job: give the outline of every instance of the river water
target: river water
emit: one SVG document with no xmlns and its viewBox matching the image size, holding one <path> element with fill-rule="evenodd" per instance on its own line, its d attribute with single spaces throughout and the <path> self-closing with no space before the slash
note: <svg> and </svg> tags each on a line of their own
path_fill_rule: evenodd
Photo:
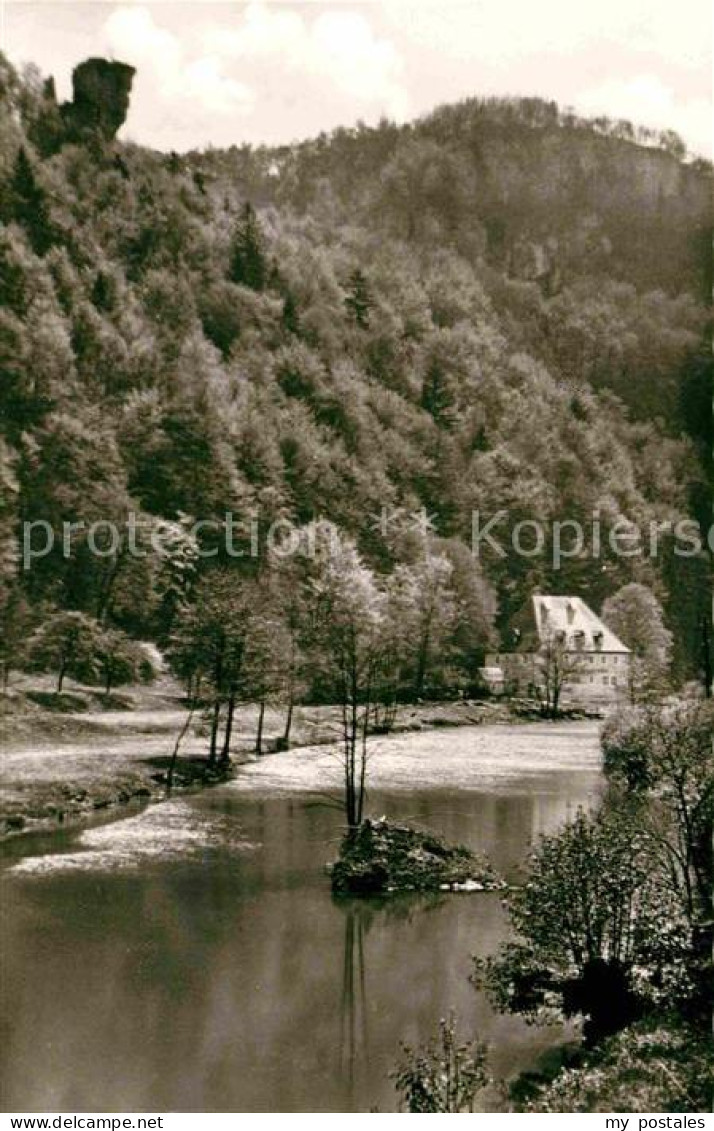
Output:
<svg viewBox="0 0 714 1131">
<path fill-rule="evenodd" d="M 441 1016 L 455 1009 L 461 1033 L 489 1041 L 491 1072 L 503 1078 L 535 1064 L 539 1053 L 563 1035 L 496 1015 L 469 983 L 470 955 L 492 953 L 506 936 L 507 924 L 498 894 L 487 893 L 349 901 L 333 901 L 323 865 L 337 854 L 341 816 L 313 792 L 329 792 L 337 767 L 323 748 L 267 757 L 242 772 L 238 781 L 188 798 L 177 799 L 80 832 L 17 839 L 4 847 L 2 884 L 2 1109 L 6 1111 L 175 1111 L 274 1112 L 395 1110 L 396 1096 L 388 1074 L 399 1058 L 400 1041 L 417 1044 L 431 1036 Z M 532 842 L 596 800 L 601 787 L 597 729 L 592 723 L 463 728 L 404 735 L 374 743 L 369 812 L 409 819 L 488 854 L 496 868 L 512 880 Z M 498 1107 L 496 1090 L 482 1096 L 486 1111 Z"/>
</svg>

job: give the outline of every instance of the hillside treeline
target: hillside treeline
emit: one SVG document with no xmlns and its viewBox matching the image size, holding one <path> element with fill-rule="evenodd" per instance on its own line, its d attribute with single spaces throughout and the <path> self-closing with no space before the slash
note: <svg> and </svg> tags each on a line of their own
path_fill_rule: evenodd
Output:
<svg viewBox="0 0 714 1131">
<path fill-rule="evenodd" d="M 267 530 L 277 521 L 302 528 L 323 517 L 343 532 L 378 579 L 433 558 L 447 561 L 455 600 L 478 593 L 477 634 L 461 652 L 466 677 L 535 590 L 578 593 L 595 607 L 625 583 L 639 581 L 657 593 L 676 638 L 678 675 L 695 675 L 709 582 L 705 557 L 678 558 L 665 532 L 657 559 L 609 553 L 606 533 L 623 519 L 642 527 L 710 514 L 706 462 L 710 449 L 704 265 L 710 179 L 703 162 L 686 163 L 676 141 L 574 119 L 538 101 L 462 103 L 407 127 L 355 128 L 292 147 L 169 155 L 114 140 L 128 102 L 126 70 L 111 105 L 111 71 L 86 66 L 75 103 L 58 107 L 52 82 L 31 69 L 20 77 L 5 60 L 0 66 L 0 483 L 0 555 L 5 652 L 13 650 L 53 612 L 75 610 L 127 634 L 166 643 L 215 566 L 254 581 L 268 559 L 225 559 L 217 532 L 228 511 Z M 503 510 L 516 520 L 601 522 L 604 552 L 568 558 L 555 570 L 548 537 L 542 554 L 523 556 L 506 539 L 503 552 L 469 556 L 475 511 L 485 520 Z M 128 552 L 125 538 L 99 556 L 87 542 L 86 527 L 102 520 L 125 530 L 130 514 L 139 523 L 142 556 Z M 54 549 L 22 568 L 23 524 L 44 522 L 56 533 Z M 63 523 L 84 523 L 63 553 Z"/>
</svg>

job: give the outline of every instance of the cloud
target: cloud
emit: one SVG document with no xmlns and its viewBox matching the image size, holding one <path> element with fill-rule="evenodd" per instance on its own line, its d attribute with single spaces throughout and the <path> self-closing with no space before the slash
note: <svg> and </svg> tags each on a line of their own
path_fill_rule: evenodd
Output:
<svg viewBox="0 0 714 1131">
<path fill-rule="evenodd" d="M 255 96 L 251 88 L 224 73 L 222 63 L 216 56 L 206 55 L 188 61 L 183 46 L 174 34 L 157 24 L 148 8 L 133 6 L 115 9 L 106 20 L 103 31 L 107 47 L 112 54 L 137 66 L 137 100 L 156 99 L 170 107 L 179 118 L 188 105 L 195 112 L 202 109 L 212 114 L 224 115 L 248 112 L 254 106 Z"/>
<path fill-rule="evenodd" d="M 182 59 L 182 49 L 177 38 L 169 31 L 157 26 L 148 7 L 119 7 L 109 15 L 104 26 L 104 34 L 110 50 L 128 61 L 144 64 L 150 62 L 154 72 L 164 83 L 173 80 L 180 70 Z"/>
<path fill-rule="evenodd" d="M 124 3 L 109 13 L 102 25 L 103 50 L 137 67 L 128 132 L 137 139 L 176 149 L 207 143 L 224 145 L 243 140 L 283 141 L 361 119 L 374 122 L 382 115 L 404 121 L 409 109 L 402 57 L 389 39 L 375 34 L 367 15 L 349 8 L 327 8 L 316 12 L 277 7 L 255 0 L 246 6 L 222 6 L 219 24 L 214 6 L 204 12 L 200 3 L 192 7 L 189 19 L 178 21 L 172 4 L 164 14 L 158 5 Z"/>
<path fill-rule="evenodd" d="M 682 135 L 696 152 L 707 153 L 711 147 L 711 104 L 705 99 L 678 100 L 673 90 L 655 74 L 643 73 L 624 79 L 611 79 L 577 96 L 575 102 L 578 109 L 587 115 L 604 114 L 614 118 L 625 118 L 634 123 L 657 128 L 672 128 Z"/>
<path fill-rule="evenodd" d="M 514 0 L 381 0 L 385 12 L 406 37 L 456 57 L 466 57 L 503 64 L 542 53 L 565 56 L 599 42 L 619 44 L 634 52 L 653 53 L 681 66 L 699 66 L 710 62 L 712 15 L 710 0 L 678 0 L 677 4 L 656 3 L 651 0 L 598 0 L 598 4 L 576 4 L 569 0 L 540 0 L 537 4 Z"/>
<path fill-rule="evenodd" d="M 371 4 L 356 0 L 278 0 L 194 0 L 190 3 L 154 0 L 68 0 L 64 2 L 6 4 L 6 50 L 14 61 L 32 60 L 57 77 L 61 97 L 71 96 L 70 69 L 88 55 L 110 54 L 138 67 L 125 135 L 165 149 L 246 142 L 283 143 L 357 121 L 375 122 L 383 114 L 400 121 L 430 111 L 435 105 L 473 95 L 538 95 L 591 112 L 677 130 L 695 151 L 710 151 L 711 67 L 711 0 L 678 0 L 676 5 L 654 0 L 598 0 L 597 4 L 575 4 L 570 0 L 377 0 Z"/>
<path fill-rule="evenodd" d="M 408 112 L 408 101 L 402 57 L 389 39 L 376 37 L 369 21 L 363 13 L 347 9 L 326 10 L 313 18 L 307 18 L 298 12 L 272 8 L 263 2 L 253 2 L 246 8 L 238 26 L 232 29 L 214 25 L 205 30 L 202 41 L 205 49 L 226 59 L 248 63 L 260 60 L 264 65 L 279 68 L 283 83 L 288 74 L 293 84 L 303 78 L 313 86 L 320 84 L 326 99 L 333 92 L 348 96 L 357 103 L 355 112 L 370 114 L 383 113 L 402 121 Z"/>
<path fill-rule="evenodd" d="M 574 105 L 584 112 L 603 113 L 660 129 L 675 128 L 696 152 L 711 152 L 711 0 L 679 0 L 673 5 L 647 0 L 598 0 L 598 4 L 576 4 L 569 0 L 543 0 L 530 4 L 519 0 L 380 0 L 388 26 L 398 29 L 405 52 L 409 45 L 436 61 L 448 99 L 464 92 L 464 81 L 471 77 L 473 93 L 508 94 L 536 94 Z"/>
</svg>

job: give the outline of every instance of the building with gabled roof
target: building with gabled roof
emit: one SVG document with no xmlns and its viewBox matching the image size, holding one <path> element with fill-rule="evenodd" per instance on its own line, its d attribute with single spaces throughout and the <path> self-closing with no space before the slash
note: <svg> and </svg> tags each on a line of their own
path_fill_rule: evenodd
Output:
<svg viewBox="0 0 714 1131">
<path fill-rule="evenodd" d="M 484 671 L 490 670 L 489 684 L 502 686 L 507 693 L 522 695 L 537 695 L 548 674 L 547 666 L 553 663 L 556 652 L 560 658 L 563 697 L 572 701 L 614 701 L 625 696 L 628 692 L 631 651 L 580 597 L 534 594 L 528 608 L 511 630 L 513 649 L 487 655 Z M 500 671 L 502 680 L 494 675 Z"/>
</svg>

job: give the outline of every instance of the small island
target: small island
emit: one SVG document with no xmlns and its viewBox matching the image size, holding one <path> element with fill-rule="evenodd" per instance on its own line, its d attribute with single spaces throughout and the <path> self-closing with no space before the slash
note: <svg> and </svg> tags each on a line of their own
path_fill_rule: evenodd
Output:
<svg viewBox="0 0 714 1131">
<path fill-rule="evenodd" d="M 384 817 L 378 820 L 365 819 L 356 829 L 351 829 L 343 839 L 338 860 L 329 867 L 333 893 L 344 895 L 371 895 L 412 891 L 459 891 L 468 892 L 502 890 L 506 885 L 495 873 L 489 863 L 464 846 L 451 846 L 433 833 L 390 822 Z"/>
</svg>

